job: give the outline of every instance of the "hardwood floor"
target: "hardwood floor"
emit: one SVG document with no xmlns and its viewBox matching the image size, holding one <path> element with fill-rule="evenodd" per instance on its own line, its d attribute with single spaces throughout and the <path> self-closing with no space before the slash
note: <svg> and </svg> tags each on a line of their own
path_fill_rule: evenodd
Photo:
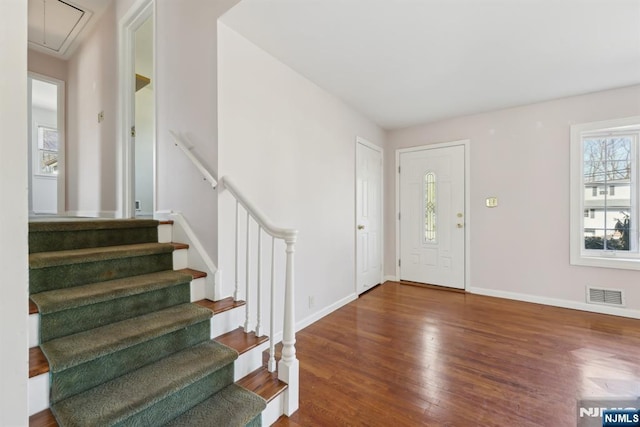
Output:
<svg viewBox="0 0 640 427">
<path fill-rule="evenodd" d="M 350 425 L 373 426 L 576 426 L 576 400 L 585 397 L 640 396 L 640 320 L 628 319 L 475 295 L 456 293 L 387 282 L 353 302 L 297 333 L 297 355 L 300 361 L 300 409 L 290 418 L 281 418 L 276 426 L 339 426 Z"/>
</svg>

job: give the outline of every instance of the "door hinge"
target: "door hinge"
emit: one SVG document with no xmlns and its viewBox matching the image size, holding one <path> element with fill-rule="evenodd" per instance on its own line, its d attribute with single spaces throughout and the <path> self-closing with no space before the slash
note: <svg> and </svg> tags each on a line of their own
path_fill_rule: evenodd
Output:
<svg viewBox="0 0 640 427">
<path fill-rule="evenodd" d="M 401 214 L 399 211 L 398 216 L 398 220 L 401 220 Z"/>
<path fill-rule="evenodd" d="M 136 135 L 136 131 L 135 126 L 132 126 L 131 129 L 131 133 L 130 131 L 131 137 L 135 137 Z"/>
<path fill-rule="evenodd" d="M 401 168 L 402 167 L 398 166 L 398 172 L 400 175 Z"/>
<path fill-rule="evenodd" d="M 399 258 L 398 263 L 398 267 L 401 267 L 401 261 Z"/>
</svg>

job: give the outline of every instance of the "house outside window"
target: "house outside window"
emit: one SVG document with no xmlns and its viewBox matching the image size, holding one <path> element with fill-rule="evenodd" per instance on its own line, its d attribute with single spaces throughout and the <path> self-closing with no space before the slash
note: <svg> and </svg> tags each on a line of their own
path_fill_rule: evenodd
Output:
<svg viewBox="0 0 640 427">
<path fill-rule="evenodd" d="M 571 133 L 571 263 L 577 265 L 585 265 L 617 268 L 640 269 L 640 240 L 638 230 L 639 209 L 638 204 L 638 170 L 640 130 L 640 116 L 632 118 L 585 124 L 572 126 Z"/>
</svg>

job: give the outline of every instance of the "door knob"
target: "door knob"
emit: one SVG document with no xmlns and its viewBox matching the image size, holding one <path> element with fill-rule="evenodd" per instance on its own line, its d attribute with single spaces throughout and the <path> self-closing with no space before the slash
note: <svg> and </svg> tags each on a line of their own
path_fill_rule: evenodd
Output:
<svg viewBox="0 0 640 427">
<path fill-rule="evenodd" d="M 362 230 L 366 227 L 363 225 L 358 225 L 357 228 L 358 230 Z"/>
</svg>

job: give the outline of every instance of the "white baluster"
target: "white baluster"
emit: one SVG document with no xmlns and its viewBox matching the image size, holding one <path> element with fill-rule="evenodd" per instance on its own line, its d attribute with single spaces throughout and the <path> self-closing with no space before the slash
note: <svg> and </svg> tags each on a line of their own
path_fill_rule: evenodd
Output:
<svg viewBox="0 0 640 427">
<path fill-rule="evenodd" d="M 271 265 L 270 288 L 270 327 L 269 338 L 270 342 L 269 351 L 269 357 L 268 368 L 269 372 L 273 372 L 276 370 L 275 349 L 274 331 L 275 327 L 275 237 L 272 237 L 271 254 Z"/>
<path fill-rule="evenodd" d="M 245 304 L 246 314 L 244 326 L 244 332 L 249 334 L 250 330 L 250 326 L 249 322 L 250 314 L 250 297 L 249 292 L 250 252 L 250 216 L 247 210 L 246 219 L 246 265 L 245 288 Z"/>
<path fill-rule="evenodd" d="M 296 236 L 289 236 L 285 239 L 286 249 L 285 303 L 284 312 L 283 337 L 282 344 L 283 342 L 282 356 L 278 364 L 278 378 L 282 381 L 288 384 L 287 392 L 285 396 L 284 409 L 286 415 L 290 417 L 298 408 L 299 382 L 299 363 L 296 357 L 295 341 L 295 322 L 294 291 L 294 248 Z"/>
<path fill-rule="evenodd" d="M 233 297 L 234 301 L 239 301 L 239 279 L 238 275 L 239 255 L 239 217 L 238 219 L 239 211 L 239 203 L 236 199 L 235 218 L 235 285 Z"/>
<path fill-rule="evenodd" d="M 257 316 L 255 333 L 257 337 L 262 336 L 261 315 L 261 304 L 262 306 L 261 297 L 261 272 L 262 258 L 261 254 L 262 248 L 262 227 L 258 225 L 258 245 L 257 268 L 257 298 L 256 302 L 257 312 Z"/>
</svg>

